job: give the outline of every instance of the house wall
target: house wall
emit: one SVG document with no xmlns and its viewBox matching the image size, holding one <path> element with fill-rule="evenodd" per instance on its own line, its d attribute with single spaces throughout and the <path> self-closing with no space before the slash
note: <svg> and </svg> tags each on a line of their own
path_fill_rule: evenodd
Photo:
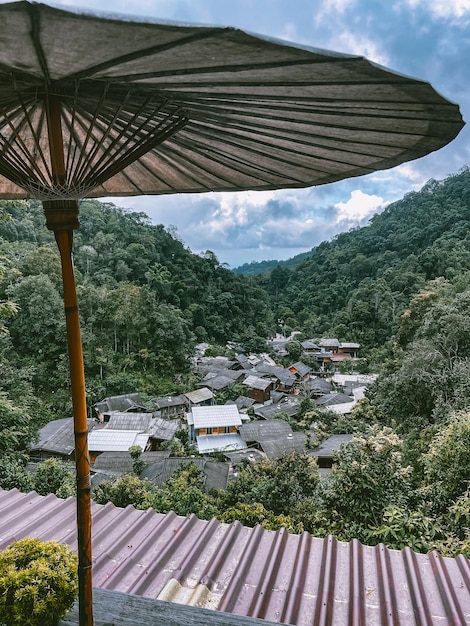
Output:
<svg viewBox="0 0 470 626">
<path fill-rule="evenodd" d="M 248 393 L 248 397 L 249 397 L 260 403 L 264 403 L 270 399 L 270 394 L 273 386 L 269 386 L 265 391 L 257 389 L 249 388 Z"/>
<path fill-rule="evenodd" d="M 195 432 L 196 436 L 203 435 L 218 434 L 222 434 L 235 433 L 239 430 L 237 426 L 232 426 L 228 427 L 218 427 L 206 428 L 196 429 Z"/>
<path fill-rule="evenodd" d="M 164 407 L 160 409 L 161 417 L 164 418 L 173 418 L 177 417 L 184 416 L 186 409 L 186 405 L 176 405 Z"/>
</svg>

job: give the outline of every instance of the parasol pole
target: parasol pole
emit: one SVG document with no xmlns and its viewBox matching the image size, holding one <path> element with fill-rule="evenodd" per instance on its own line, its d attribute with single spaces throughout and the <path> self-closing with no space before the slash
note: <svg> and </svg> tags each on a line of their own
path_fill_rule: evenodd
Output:
<svg viewBox="0 0 470 626">
<path fill-rule="evenodd" d="M 77 517 L 79 600 L 79 626 L 93 626 L 92 580 L 91 520 L 90 479 L 90 464 L 88 448 L 88 429 L 84 369 L 78 305 L 72 256 L 73 230 L 78 229 L 78 200 L 58 200 L 42 201 L 46 220 L 46 226 L 53 231 L 59 249 L 61 261 L 69 361 L 74 424 L 77 495 Z M 55 184 L 59 187 L 64 185 L 66 178 L 60 108 L 60 102 L 55 98 L 49 96 L 46 109 L 52 172 Z"/>
</svg>

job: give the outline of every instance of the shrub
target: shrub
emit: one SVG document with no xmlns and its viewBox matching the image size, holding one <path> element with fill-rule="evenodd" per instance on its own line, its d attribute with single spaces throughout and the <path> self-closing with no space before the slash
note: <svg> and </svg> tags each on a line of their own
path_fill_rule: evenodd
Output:
<svg viewBox="0 0 470 626">
<path fill-rule="evenodd" d="M 10 626 L 18 625 L 25 626 L 54 626 L 70 609 L 78 592 L 77 557 L 68 547 L 54 541 L 43 542 L 35 538 L 27 538 L 13 543 L 4 551 L 0 553 L 0 623 Z"/>
</svg>

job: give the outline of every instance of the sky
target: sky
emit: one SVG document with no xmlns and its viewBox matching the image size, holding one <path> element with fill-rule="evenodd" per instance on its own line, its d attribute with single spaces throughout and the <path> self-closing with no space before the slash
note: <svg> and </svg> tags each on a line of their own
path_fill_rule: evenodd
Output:
<svg viewBox="0 0 470 626">
<path fill-rule="evenodd" d="M 331 184 L 298 190 L 176 195 L 109 199 L 117 206 L 146 213 L 154 223 L 176 228 L 179 238 L 196 254 L 209 250 L 215 253 L 219 261 L 233 267 L 254 261 L 288 259 L 354 227 L 366 225 L 371 217 L 410 191 L 417 191 L 431 178 L 441 180 L 470 164 L 470 0 L 121 0 L 58 0 L 45 3 L 56 6 L 88 9 L 190 23 L 230 26 L 299 44 L 362 56 L 394 71 L 427 81 L 445 98 L 458 104 L 467 125 L 449 145 L 427 156 L 391 169 Z"/>
</svg>

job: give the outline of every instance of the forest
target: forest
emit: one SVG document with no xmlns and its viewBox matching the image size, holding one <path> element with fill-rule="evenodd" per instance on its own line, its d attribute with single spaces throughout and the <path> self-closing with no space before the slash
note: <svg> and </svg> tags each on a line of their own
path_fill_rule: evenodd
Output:
<svg viewBox="0 0 470 626">
<path fill-rule="evenodd" d="M 292 533 L 306 530 L 317 536 L 332 534 L 339 538 L 425 551 L 436 548 L 446 555 L 470 554 L 470 376 L 470 170 L 466 168 L 442 181 L 432 180 L 374 217 L 368 226 L 350 231 L 318 246 L 297 263 L 273 265 L 267 272 L 231 272 L 210 251 L 194 256 L 174 232 L 152 224 L 146 215 L 127 212 L 109 203 L 88 200 L 81 202 L 81 226 L 75 237 L 74 252 L 83 335 L 87 390 L 90 404 L 110 395 L 138 391 L 146 397 L 177 393 L 195 379 L 188 363 L 198 341 L 208 342 L 212 354 L 227 354 L 227 341 L 244 353 L 266 351 L 266 339 L 279 332 L 301 331 L 297 338 L 331 337 L 361 343 L 361 368 L 379 376 L 350 416 L 342 417 L 317 409 L 305 398 L 296 428 L 308 430 L 314 422 L 317 441 L 333 433 L 353 433 L 356 437 L 338 452 L 332 474 L 323 479 L 312 457 L 298 455 L 246 465 L 223 493 L 205 494 L 196 467 L 185 468 L 158 490 L 131 473 L 114 483 L 100 485 L 93 497 L 98 501 L 196 515 L 269 528 L 287 527 Z M 0 486 L 28 489 L 45 485 L 64 496 L 74 493 L 70 470 L 52 462 L 36 476 L 24 472 L 28 444 L 41 424 L 70 414 L 59 261 L 52 235 L 46 230 L 39 202 L 3 202 L 0 206 Z M 175 454 L 186 455 L 184 436 Z"/>
</svg>

